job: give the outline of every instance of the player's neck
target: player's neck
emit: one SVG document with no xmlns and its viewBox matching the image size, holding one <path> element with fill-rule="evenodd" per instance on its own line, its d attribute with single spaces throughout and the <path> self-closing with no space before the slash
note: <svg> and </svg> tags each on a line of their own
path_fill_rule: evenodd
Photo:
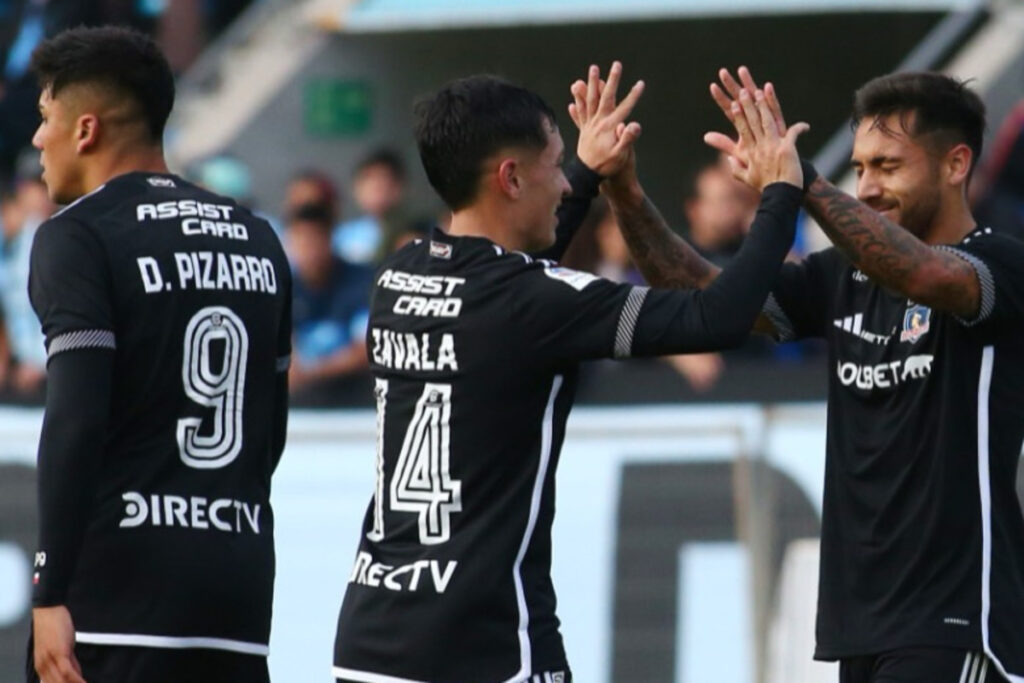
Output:
<svg viewBox="0 0 1024 683">
<path fill-rule="evenodd" d="M 133 172 L 156 173 L 169 173 L 161 147 L 154 147 L 125 151 L 111 152 L 94 160 L 85 171 L 84 177 L 85 193 L 91 192 L 118 176 Z"/>
<path fill-rule="evenodd" d="M 927 233 L 921 236 L 922 241 L 930 245 L 957 244 L 968 234 L 978 226 L 972 214 L 965 198 L 954 198 L 941 207 Z"/>
<path fill-rule="evenodd" d="M 509 215 L 484 202 L 478 202 L 472 206 L 453 212 L 448 234 L 459 237 L 483 237 L 510 251 L 515 251 L 524 249 L 518 240 Z"/>
</svg>

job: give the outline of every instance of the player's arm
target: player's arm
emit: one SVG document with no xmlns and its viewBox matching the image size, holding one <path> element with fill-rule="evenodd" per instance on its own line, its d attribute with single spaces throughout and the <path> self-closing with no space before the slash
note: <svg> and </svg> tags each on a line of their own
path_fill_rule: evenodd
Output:
<svg viewBox="0 0 1024 683">
<path fill-rule="evenodd" d="M 749 234 L 732 263 L 703 289 L 667 290 L 659 289 L 648 292 L 637 320 L 630 354 L 636 356 L 647 356 L 716 350 L 735 347 L 745 339 L 759 317 L 795 235 L 796 220 L 803 193 L 800 185 L 783 181 L 771 183 L 764 188 L 760 205 Z"/>
<path fill-rule="evenodd" d="M 614 62 L 609 72 L 607 84 L 601 81 L 599 67 L 591 66 L 588 73 L 588 82 L 577 81 L 570 87 L 575 101 L 569 106 L 569 113 L 579 130 L 577 157 L 568 164 L 565 171 L 572 189 L 571 194 L 563 199 L 557 211 L 558 222 L 555 245 L 533 256 L 556 261 L 560 260 L 585 217 L 603 179 L 618 172 L 632 156 L 632 144 L 640 133 L 639 123 L 625 121 L 643 93 L 643 81 L 636 82 L 621 103 L 616 103 L 618 83 L 621 79 L 622 67 L 619 62 Z"/>
<path fill-rule="evenodd" d="M 606 357 L 654 356 L 708 351 L 734 347 L 743 341 L 762 308 L 792 242 L 802 193 L 799 183 L 799 167 L 796 161 L 796 184 L 777 182 L 767 185 L 751 231 L 732 264 L 704 290 L 693 289 L 669 290 L 618 284 L 584 273 L 549 266 L 518 289 L 512 305 L 517 324 L 536 356 L 558 363 Z"/>
<path fill-rule="evenodd" d="M 932 247 L 853 197 L 843 192 L 819 175 L 811 183 L 804 203 L 808 211 L 816 220 L 833 243 L 866 275 L 879 284 L 921 304 L 965 318 L 974 318 L 980 309 L 981 289 L 975 267 L 953 253 Z"/>
<path fill-rule="evenodd" d="M 33 624 L 36 668 L 45 681 L 81 681 L 80 670 L 73 654 L 74 636 L 72 617 L 64 606 L 89 519 L 106 439 L 113 373 L 115 339 L 112 325 L 110 280 L 100 246 L 84 226 L 65 220 L 49 221 L 38 230 L 32 248 L 29 294 L 46 338 L 48 357 L 48 379 L 46 407 L 38 454 L 39 547 L 33 591 Z"/>
<path fill-rule="evenodd" d="M 646 279 L 652 286 L 662 288 L 705 288 L 720 274 L 721 269 L 705 259 L 690 245 L 670 228 L 658 209 L 646 195 L 633 169 L 627 170 L 608 180 L 604 187 L 604 192 L 617 223 L 629 249 L 631 257 Z"/>
<path fill-rule="evenodd" d="M 749 151 L 747 166 L 734 171 L 763 192 L 761 204 L 749 234 L 733 263 L 704 289 L 658 290 L 614 284 L 585 274 L 549 269 L 546 273 L 552 280 L 562 280 L 570 289 L 550 285 L 523 305 L 523 329 L 538 330 L 538 350 L 560 361 L 607 356 L 649 356 L 714 350 L 738 345 L 750 331 L 772 287 L 795 234 L 796 220 L 803 194 L 802 172 L 794 141 L 807 127 L 802 123 L 780 133 L 752 107 L 739 127 Z"/>
<path fill-rule="evenodd" d="M 658 339 L 679 336 L 688 338 L 688 347 L 679 351 L 709 350 L 739 344 L 757 320 L 795 235 L 795 225 L 804 186 L 803 174 L 796 148 L 796 138 L 809 128 L 802 122 L 788 128 L 779 125 L 764 97 L 742 96 L 733 108 L 733 121 L 739 138 L 732 145 L 743 150 L 742 163 L 730 156 L 730 165 L 736 177 L 762 192 L 762 200 L 750 232 L 733 263 L 715 277 L 704 290 L 685 292 L 685 298 L 670 298 L 666 292 L 652 293 L 655 298 L 645 304 L 645 314 L 637 324 L 638 338 L 633 350 L 645 356 L 667 352 Z M 645 347 L 644 326 L 648 324 L 663 332 L 660 337 L 655 334 L 651 348 Z"/>
<path fill-rule="evenodd" d="M 953 253 L 931 247 L 858 200 L 841 191 L 818 174 L 809 163 L 804 163 L 804 174 L 808 189 L 804 204 L 834 244 L 866 275 L 879 284 L 921 304 L 965 318 L 977 316 L 981 301 L 981 289 L 978 277 L 971 265 Z M 760 90 L 748 69 L 740 66 L 738 82 L 725 68 L 720 71 L 722 85 L 714 84 L 711 88 L 712 96 L 728 119 L 734 122 L 741 92 L 746 91 L 749 97 L 763 98 L 778 126 L 785 126 L 781 105 L 773 85 L 769 82 Z M 715 136 L 716 146 L 736 160 L 743 157 L 742 145 L 731 146 L 723 136 Z"/>
</svg>

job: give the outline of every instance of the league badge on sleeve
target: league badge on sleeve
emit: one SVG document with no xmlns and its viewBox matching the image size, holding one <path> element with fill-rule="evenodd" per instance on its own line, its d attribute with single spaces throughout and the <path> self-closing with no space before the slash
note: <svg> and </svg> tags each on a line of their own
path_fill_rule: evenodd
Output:
<svg viewBox="0 0 1024 683">
<path fill-rule="evenodd" d="M 586 286 L 600 279 L 596 276 L 589 273 L 578 271 L 563 267 L 557 266 L 545 268 L 544 273 L 550 278 L 568 285 L 572 287 L 578 291 L 582 291 Z"/>
<path fill-rule="evenodd" d="M 929 331 L 931 311 L 929 307 L 918 304 L 912 304 L 905 310 L 900 341 L 913 343 L 917 341 Z"/>
</svg>

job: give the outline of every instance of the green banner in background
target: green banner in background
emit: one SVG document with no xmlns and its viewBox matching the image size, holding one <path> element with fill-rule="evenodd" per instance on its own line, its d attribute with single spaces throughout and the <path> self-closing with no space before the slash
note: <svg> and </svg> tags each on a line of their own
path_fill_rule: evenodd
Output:
<svg viewBox="0 0 1024 683">
<path fill-rule="evenodd" d="M 373 95 L 371 86 L 367 81 L 327 79 L 318 79 L 307 82 L 304 92 L 304 124 L 307 135 L 318 137 L 355 137 L 363 134 L 369 130 L 372 124 L 373 104 Z"/>
</svg>

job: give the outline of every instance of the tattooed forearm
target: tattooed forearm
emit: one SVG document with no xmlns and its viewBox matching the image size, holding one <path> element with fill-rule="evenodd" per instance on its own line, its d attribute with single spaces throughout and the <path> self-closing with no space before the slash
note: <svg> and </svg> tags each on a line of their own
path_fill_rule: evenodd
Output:
<svg viewBox="0 0 1024 683">
<path fill-rule="evenodd" d="M 805 206 L 836 246 L 864 273 L 877 283 L 924 304 L 965 316 L 971 316 L 977 311 L 980 295 L 977 278 L 972 267 L 954 255 L 934 249 L 859 201 L 838 189 L 822 177 L 818 177 L 811 185 L 805 199 Z"/>
<path fill-rule="evenodd" d="M 645 196 L 642 201 L 618 201 L 612 197 L 610 203 L 618 224 L 634 261 L 648 282 L 653 286 L 663 288 L 704 288 L 717 276 L 720 269 L 704 259 L 684 240 L 671 230 L 653 203 Z"/>
</svg>

